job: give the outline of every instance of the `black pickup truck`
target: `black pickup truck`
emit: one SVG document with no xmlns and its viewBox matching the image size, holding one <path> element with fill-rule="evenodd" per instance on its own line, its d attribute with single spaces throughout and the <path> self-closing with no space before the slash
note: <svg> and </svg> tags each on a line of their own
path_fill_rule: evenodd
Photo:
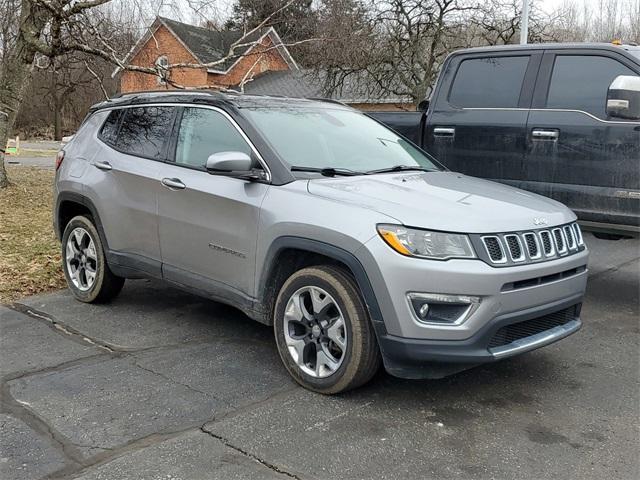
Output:
<svg viewBox="0 0 640 480">
<path fill-rule="evenodd" d="M 607 234 L 640 234 L 640 47 L 608 44 L 536 44 L 476 48 L 457 51 L 446 59 L 430 100 L 420 103 L 421 112 L 378 112 L 371 115 L 417 143 L 452 170 L 509 184 L 556 199 L 574 209 L 584 227 Z"/>
</svg>

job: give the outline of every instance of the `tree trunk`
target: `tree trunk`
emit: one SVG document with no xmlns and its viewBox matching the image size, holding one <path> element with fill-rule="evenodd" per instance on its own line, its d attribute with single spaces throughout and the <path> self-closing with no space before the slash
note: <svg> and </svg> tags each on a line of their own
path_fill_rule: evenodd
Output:
<svg viewBox="0 0 640 480">
<path fill-rule="evenodd" d="M 62 119 L 61 104 L 62 102 L 57 91 L 54 91 L 54 140 L 59 141 L 62 139 Z"/>
<path fill-rule="evenodd" d="M 42 7 L 35 6 L 31 0 L 22 0 L 20 23 L 20 32 L 13 47 L 9 51 L 0 68 L 0 113 L 5 111 L 6 115 L 0 115 L 0 189 L 5 187 L 9 184 L 5 168 L 5 149 L 8 138 L 13 129 L 18 111 L 26 88 L 31 80 L 31 72 L 36 50 L 25 37 L 24 32 L 27 32 L 35 38 L 39 38 L 45 25 L 49 19 L 49 12 Z"/>
<path fill-rule="evenodd" d="M 8 114 L 0 110 L 0 188 L 4 188 L 8 186 L 9 182 L 4 163 L 6 142 L 8 138 L 7 130 L 8 122 Z"/>
</svg>

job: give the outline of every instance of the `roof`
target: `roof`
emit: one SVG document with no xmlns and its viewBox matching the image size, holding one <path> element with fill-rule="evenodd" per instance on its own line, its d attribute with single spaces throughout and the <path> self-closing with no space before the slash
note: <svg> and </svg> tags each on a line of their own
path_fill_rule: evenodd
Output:
<svg viewBox="0 0 640 480">
<path fill-rule="evenodd" d="M 124 94 L 116 96 L 109 100 L 101 102 L 92 106 L 90 112 L 107 108 L 156 103 L 176 103 L 212 105 L 232 105 L 238 108 L 258 107 L 267 107 L 276 108 L 280 107 L 303 106 L 319 108 L 351 108 L 330 100 L 298 98 L 232 93 L 225 93 L 214 90 L 162 90 L 158 91 L 147 91 Z"/>
<path fill-rule="evenodd" d="M 623 50 L 636 52 L 640 50 L 639 46 L 626 44 L 618 45 L 611 43 L 534 43 L 525 45 L 517 44 L 475 47 L 456 51 L 452 54 L 494 51 L 534 50 L 561 49 L 595 49 L 615 51 Z"/>
<path fill-rule="evenodd" d="M 266 72 L 256 77 L 244 85 L 244 92 L 248 94 L 263 95 L 281 95 L 291 97 L 310 98 L 327 96 L 332 99 L 347 103 L 412 103 L 411 97 L 402 95 L 394 95 L 377 87 L 365 73 L 354 74 L 346 76 L 341 84 L 329 96 L 325 86 L 326 72 L 318 72 L 298 70 L 296 71 L 276 71 Z"/>
<path fill-rule="evenodd" d="M 243 40 L 244 32 L 240 31 L 219 31 L 196 26 L 158 16 L 146 32 L 138 41 L 122 62 L 127 64 L 154 35 L 158 28 L 162 26 L 166 27 L 186 49 L 193 55 L 197 62 L 205 64 L 216 62 L 224 58 L 229 54 L 229 50 L 234 43 L 241 39 L 240 45 L 234 51 L 233 56 L 212 68 L 207 69 L 212 73 L 226 73 L 245 55 L 268 35 L 291 69 L 299 69 L 286 47 L 273 27 L 259 29 L 249 34 Z M 117 68 L 112 75 L 113 76 L 121 69 Z"/>
</svg>

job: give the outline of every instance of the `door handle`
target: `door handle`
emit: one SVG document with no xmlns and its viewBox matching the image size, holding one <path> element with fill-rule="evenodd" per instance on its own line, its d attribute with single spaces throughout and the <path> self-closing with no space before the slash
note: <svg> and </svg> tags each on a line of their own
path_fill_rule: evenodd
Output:
<svg viewBox="0 0 640 480">
<path fill-rule="evenodd" d="M 105 161 L 97 161 L 92 164 L 95 166 L 95 167 L 101 170 L 108 171 L 112 170 L 112 167 L 110 163 Z"/>
<path fill-rule="evenodd" d="M 161 183 L 166 187 L 173 190 L 177 190 L 186 189 L 186 184 L 182 183 L 180 179 L 174 178 L 162 178 Z"/>
<path fill-rule="evenodd" d="M 560 134 L 559 130 L 552 130 L 536 129 L 532 129 L 532 138 L 540 140 L 552 140 L 554 141 L 558 139 Z"/>
<path fill-rule="evenodd" d="M 455 134 L 455 128 L 451 127 L 435 127 L 433 131 L 433 135 L 436 136 L 454 136 Z"/>
</svg>

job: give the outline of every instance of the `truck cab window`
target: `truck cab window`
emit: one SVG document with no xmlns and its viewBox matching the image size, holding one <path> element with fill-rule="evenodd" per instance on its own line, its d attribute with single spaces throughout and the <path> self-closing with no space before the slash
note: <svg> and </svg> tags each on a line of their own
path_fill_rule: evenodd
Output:
<svg viewBox="0 0 640 480">
<path fill-rule="evenodd" d="M 489 58 L 474 58 L 462 61 L 457 71 L 449 96 L 449 103 L 455 106 L 470 108 L 513 108 L 518 107 L 521 89 L 530 56 L 500 57 Z"/>
<path fill-rule="evenodd" d="M 603 56 L 589 55 L 557 55 L 555 61 L 546 103 L 547 108 L 556 109 L 565 109 L 585 111 L 602 119 L 606 119 L 606 101 L 608 87 L 615 78 L 620 75 L 638 75 L 615 59 Z"/>
</svg>

